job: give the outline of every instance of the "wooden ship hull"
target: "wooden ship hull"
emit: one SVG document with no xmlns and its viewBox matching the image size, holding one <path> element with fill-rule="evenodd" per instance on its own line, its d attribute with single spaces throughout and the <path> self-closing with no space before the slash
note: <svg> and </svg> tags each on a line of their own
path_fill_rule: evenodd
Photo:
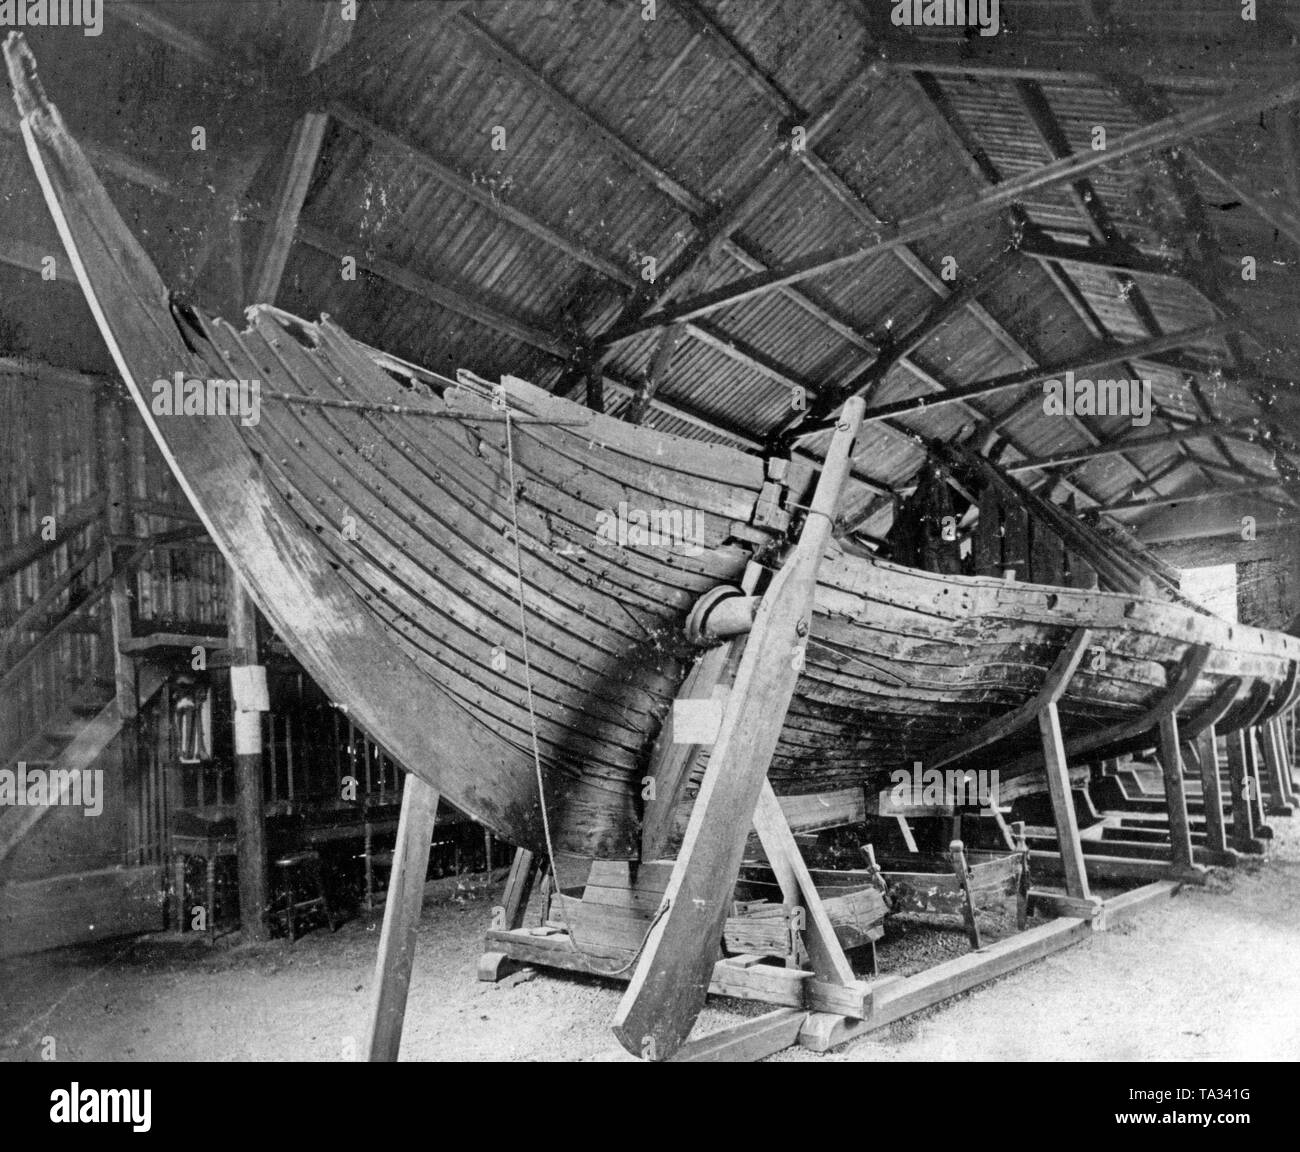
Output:
<svg viewBox="0 0 1300 1152">
<path fill-rule="evenodd" d="M 727 447 L 682 439 L 597 414 L 518 380 L 444 379 L 364 347 L 327 320 L 310 324 L 269 307 L 253 307 L 242 330 L 177 303 L 41 91 L 25 49 L 7 47 L 27 147 L 88 303 L 140 412 L 199 515 L 271 624 L 317 682 L 401 763 L 502 837 L 530 849 L 559 851 L 629 860 L 643 855 L 644 780 L 670 752 L 668 716 L 697 653 L 683 627 L 699 597 L 779 568 L 787 542 L 787 515 L 808 502 L 818 469 L 797 458 L 774 480 L 761 459 Z M 1050 675 L 1071 664 L 1058 709 L 1071 758 L 1110 755 L 1148 739 L 1163 709 L 1189 732 L 1216 722 L 1220 733 L 1260 722 L 1295 702 L 1300 640 L 1230 623 L 1157 598 L 920 572 L 831 544 L 819 568 L 812 625 L 768 776 L 778 796 L 825 801 L 888 791 L 893 769 L 958 763 L 999 768 L 1004 781 L 1042 769 L 1032 706 Z M 260 381 L 260 419 L 164 413 L 157 397 L 178 379 Z M 655 856 L 679 833 L 704 754 L 679 757 L 679 782 L 657 801 Z"/>
</svg>

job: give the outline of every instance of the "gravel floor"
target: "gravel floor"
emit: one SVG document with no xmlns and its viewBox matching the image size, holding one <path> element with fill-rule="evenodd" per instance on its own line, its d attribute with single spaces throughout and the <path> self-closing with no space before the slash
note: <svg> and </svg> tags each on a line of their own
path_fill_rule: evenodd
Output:
<svg viewBox="0 0 1300 1152">
<path fill-rule="evenodd" d="M 1187 889 L 1120 926 L 956 999 L 882 1029 L 825 1056 L 793 1048 L 775 1060 L 1087 1059 L 1100 1060 L 1300 1059 L 1300 831 L 1295 820 L 1273 822 L 1279 834 L 1269 859 L 1225 875 L 1206 889 Z M 194 938 L 160 938 L 51 953 L 0 964 L 0 1060 L 36 1060 L 52 1036 L 58 1060 L 333 1060 L 354 1058 L 361 1044 L 378 933 L 376 918 L 346 923 L 336 934 L 318 930 L 296 943 L 243 947 L 230 938 L 211 950 Z M 592 978 L 549 972 L 493 985 L 477 982 L 475 968 L 496 888 L 442 882 L 429 885 L 412 983 L 402 1057 L 419 1060 L 590 1060 L 623 1057 L 608 1029 L 621 985 Z M 967 951 L 958 922 L 910 918 L 894 923 L 880 947 L 882 971 L 907 974 Z M 764 1005 L 713 1002 L 700 1019 L 701 1032 L 769 1009 Z M 980 924 L 990 939 L 1015 928 L 1010 918 L 984 917 Z"/>
</svg>

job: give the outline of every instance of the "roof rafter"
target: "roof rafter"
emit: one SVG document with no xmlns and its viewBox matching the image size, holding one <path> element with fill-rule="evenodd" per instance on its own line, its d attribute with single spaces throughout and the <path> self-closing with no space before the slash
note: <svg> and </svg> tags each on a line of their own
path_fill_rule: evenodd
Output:
<svg viewBox="0 0 1300 1152">
<path fill-rule="evenodd" d="M 1028 36 L 960 37 L 947 34 L 928 39 L 917 33 L 905 35 L 885 21 L 876 21 L 876 36 L 886 60 L 894 67 L 931 73 L 1087 85 L 1095 81 L 1094 59 L 1104 57 L 1113 71 L 1142 75 L 1159 84 L 1173 83 L 1211 93 L 1238 82 L 1245 75 L 1270 84 L 1294 75 L 1294 53 L 1282 47 L 1263 46 L 1246 38 L 1217 42 L 1209 52 L 1205 39 L 1181 39 L 1165 25 L 1155 35 L 1131 28 L 1115 34 L 1099 29 L 1071 36 L 1068 31 L 1049 42 Z"/>
<path fill-rule="evenodd" d="M 468 11 L 458 14 L 457 23 L 490 52 L 500 64 L 568 118 L 577 122 L 619 160 L 651 183 L 678 205 L 698 233 L 706 232 L 716 209 L 688 189 L 661 167 L 630 144 L 587 109 L 583 107 Z M 874 354 L 876 344 L 852 323 L 836 315 L 833 309 L 791 286 L 783 294 L 799 307 L 832 329 L 843 338 Z M 767 266 L 733 237 L 721 242 L 719 250 L 758 274 L 766 274 Z M 568 391 L 586 369 L 579 368 L 560 380 L 557 390 L 562 394 Z"/>
<path fill-rule="evenodd" d="M 909 398 L 867 410 L 863 419 L 872 421 L 962 400 L 988 395 L 1004 390 L 1041 382 L 1069 371 L 1077 373 L 1090 371 L 1134 357 L 1178 347 L 1220 335 L 1233 327 L 1235 322 L 1227 319 L 1220 319 L 1147 340 L 1124 344 L 1113 341 L 1100 341 L 1063 361 L 957 387 L 939 396 Z"/>
<path fill-rule="evenodd" d="M 691 319 L 801 281 L 835 271 L 894 248 L 957 227 L 1015 203 L 1030 192 L 1054 186 L 1133 155 L 1160 149 L 1225 123 L 1300 99 L 1300 79 L 1289 83 L 1261 91 L 1254 87 L 1167 117 L 1123 137 L 1108 150 L 1069 156 L 991 187 L 974 196 L 960 197 L 878 231 L 874 239 L 865 245 L 824 249 L 794 260 L 781 267 L 733 282 L 609 331 L 599 340 L 604 345 L 682 319 Z"/>
<path fill-rule="evenodd" d="M 297 119 L 292 132 L 288 152 L 281 169 L 270 220 L 264 232 L 254 265 L 251 293 L 255 302 L 275 303 L 301 213 L 326 133 L 329 118 L 323 112 L 309 111 Z M 329 5 L 322 10 L 307 69 L 309 74 L 338 52 L 350 39 L 355 22 L 342 19 L 341 10 Z"/>
<path fill-rule="evenodd" d="M 1197 424 L 1172 431 L 1143 436 L 1107 441 L 1087 448 L 1059 453 L 1044 457 L 1019 461 L 1005 466 L 1012 473 L 1054 468 L 1085 462 L 1109 455 L 1144 449 L 1160 445 L 1180 443 L 1185 440 L 1213 437 L 1221 433 L 1219 426 L 1211 424 Z M 1145 483 L 1152 483 L 1157 477 L 1153 474 L 1142 477 Z M 1188 464 L 1187 460 L 1181 460 L 1179 465 Z"/>
<path fill-rule="evenodd" d="M 1020 252 L 1039 260 L 1100 271 L 1188 281 L 1192 273 L 1187 265 L 1175 258 L 1148 255 L 1130 246 L 1122 247 L 1097 243 L 1078 245 L 1055 240 L 1041 230 L 1034 234 L 1026 232 L 1019 245 Z"/>
<path fill-rule="evenodd" d="M 1121 514 L 1142 511 L 1152 508 L 1203 502 L 1220 499 L 1261 493 L 1273 488 L 1283 488 L 1281 481 L 1274 480 L 1229 487 L 1215 487 L 1204 489 L 1188 494 L 1182 494 L 1115 505 L 1106 508 L 1107 514 Z"/>
</svg>

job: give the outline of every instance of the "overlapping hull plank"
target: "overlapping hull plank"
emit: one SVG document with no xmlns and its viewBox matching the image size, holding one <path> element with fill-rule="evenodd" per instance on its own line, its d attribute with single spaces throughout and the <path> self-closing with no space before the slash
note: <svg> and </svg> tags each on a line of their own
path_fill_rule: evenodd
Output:
<svg viewBox="0 0 1300 1152">
<path fill-rule="evenodd" d="M 777 565 L 785 540 L 749 524 L 766 476 L 763 461 L 746 453 L 635 428 L 508 378 L 499 385 L 403 370 L 327 321 L 308 323 L 267 307 L 252 309 L 244 331 L 178 308 L 35 81 L 27 51 L 11 42 L 6 48 L 30 156 L 92 311 L 151 432 L 205 524 L 272 624 L 320 685 L 403 764 L 501 836 L 531 849 L 545 850 L 533 752 L 534 731 L 556 849 L 630 859 L 638 852 L 641 783 L 653 744 L 692 658 L 681 626 L 696 597 L 720 584 L 738 584 L 749 560 Z M 1293 703 L 1300 642 L 1143 597 L 921 572 L 831 549 L 819 569 L 811 641 L 769 773 L 778 794 L 887 787 L 890 773 L 1027 702 L 1079 627 L 1092 628 L 1095 657 L 1086 657 L 1058 703 L 1066 741 L 1103 734 L 1151 711 L 1194 646 L 1208 646 L 1208 660 L 1177 714 L 1182 725 L 1223 707 L 1217 730 L 1230 731 Z M 247 427 L 231 416 L 154 414 L 151 385 L 181 372 L 184 378 L 260 380 L 262 419 Z M 610 545 L 599 532 L 622 508 L 689 514 L 688 540 L 669 546 Z M 981 754 L 1007 772 L 1035 770 L 1032 730 Z M 806 502 L 817 475 L 796 460 L 789 468 L 789 504 Z M 530 706 L 523 664 L 525 622 L 533 688 Z"/>
</svg>

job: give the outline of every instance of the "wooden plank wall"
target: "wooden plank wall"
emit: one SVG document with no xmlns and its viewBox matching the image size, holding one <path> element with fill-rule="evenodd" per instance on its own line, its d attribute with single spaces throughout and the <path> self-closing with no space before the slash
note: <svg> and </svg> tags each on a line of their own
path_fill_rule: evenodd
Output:
<svg viewBox="0 0 1300 1152">
<path fill-rule="evenodd" d="M 110 467 L 124 472 L 131 504 L 124 531 L 135 539 L 187 530 L 198 534 L 147 552 L 131 574 L 131 629 L 135 635 L 162 630 L 224 634 L 225 561 L 206 538 L 137 412 L 113 386 L 34 364 L 0 372 L 0 556 L 18 556 L 41 540 L 42 517 L 55 516 L 56 545 L 0 579 L 0 765 L 30 751 L 42 732 L 81 723 L 113 697 L 111 632 L 108 597 L 92 598 L 110 575 L 108 521 L 103 508 L 79 529 L 65 530 L 80 510 L 103 498 Z M 133 772 L 123 779 L 116 742 L 102 760 L 113 783 L 110 812 L 127 802 L 140 809 L 131 819 L 97 819 L 93 836 L 81 828 L 69 838 L 65 821 L 54 817 L 33 834 L 39 844 L 24 845 L 6 870 L 8 878 L 58 875 L 114 862 L 132 866 L 162 861 L 162 772 L 157 731 L 148 731 Z M 123 416 L 121 442 L 106 443 L 106 407 L 117 403 Z M 130 538 L 116 541 L 119 558 L 134 551 Z M 145 716 L 145 729 L 166 722 L 156 710 Z"/>
<path fill-rule="evenodd" d="M 96 403 L 106 402 L 91 386 L 35 366 L 29 372 L 0 371 L 0 553 L 40 538 L 43 516 L 54 515 L 55 524 L 102 492 L 105 462 L 97 457 L 102 444 Z M 91 679 L 108 672 L 106 605 L 95 604 L 0 694 L 0 762 L 6 761 Z M 133 581 L 135 630 L 224 632 L 225 575 L 223 558 L 205 538 L 150 551 L 139 565 Z M 168 532 L 198 523 L 133 407 L 125 407 L 126 446 L 132 461 L 132 533 L 138 537 Z M 105 548 L 104 523 L 99 518 L 59 542 L 58 547 L 0 581 L 0 629 L 6 629 L 90 552 Z M 75 604 L 108 575 L 106 555 L 97 557 L 0 651 L 0 674 L 10 666 Z"/>
<path fill-rule="evenodd" d="M 20 377 L 10 371 L 0 374 L 0 552 L 40 538 L 43 516 L 54 515 L 56 530 L 60 519 L 96 494 L 95 426 L 96 406 L 92 390 L 35 372 Z M 85 624 L 67 631 L 0 693 L 0 764 L 6 761 L 58 711 L 88 679 L 104 672 L 107 653 L 103 635 L 103 605 L 95 606 Z M 23 610 L 35 603 L 68 569 L 92 550 L 101 548 L 103 527 L 98 520 L 70 536 L 54 550 L 0 582 L 0 628 L 8 630 Z M 48 621 L 61 615 L 105 575 L 103 560 L 96 558 L 53 603 L 48 612 L 12 640 L 0 655 L 0 670 L 10 668 L 20 654 L 41 635 Z"/>
<path fill-rule="evenodd" d="M 194 543 L 151 551 L 138 566 L 134 580 L 136 633 L 158 631 L 225 635 L 226 566 L 224 559 L 206 537 Z M 140 419 L 132 409 L 127 425 L 134 460 L 139 461 L 133 483 L 135 500 L 134 531 L 137 536 L 156 535 L 199 523 L 189 512 L 187 500 Z M 175 510 L 181 515 L 164 515 L 141 510 L 161 507 Z"/>
</svg>

